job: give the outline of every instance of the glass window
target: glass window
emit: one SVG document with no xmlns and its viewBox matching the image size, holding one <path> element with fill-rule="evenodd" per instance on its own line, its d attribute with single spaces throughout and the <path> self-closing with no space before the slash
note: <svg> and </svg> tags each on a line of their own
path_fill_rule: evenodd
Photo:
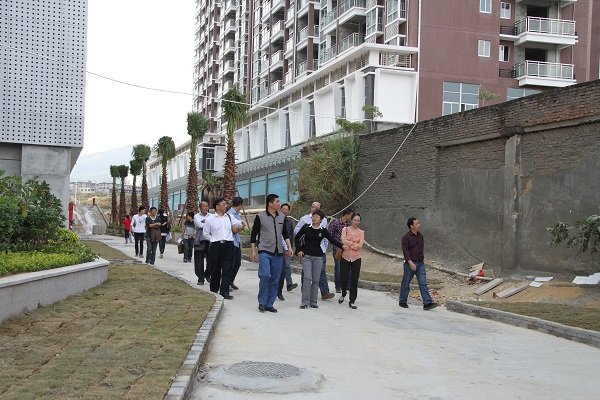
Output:
<svg viewBox="0 0 600 400">
<path fill-rule="evenodd" d="M 285 147 L 287 147 L 291 146 L 291 136 L 290 121 L 290 117 L 289 112 L 285 112 L 285 136 L 284 141 Z"/>
<path fill-rule="evenodd" d="M 273 193 L 278 195 L 282 203 L 288 201 L 288 174 L 287 170 L 274 173 L 268 175 L 267 193 Z"/>
<path fill-rule="evenodd" d="M 482 13 L 491 13 L 492 11 L 492 1 L 490 0 L 480 0 L 480 6 L 479 11 Z"/>
<path fill-rule="evenodd" d="M 366 19 L 366 36 L 368 36 L 376 32 L 377 22 L 377 8 L 373 8 L 373 9 L 367 12 Z"/>
<path fill-rule="evenodd" d="M 511 5 L 510 3 L 502 2 L 500 4 L 500 18 L 505 19 L 511 19 Z"/>
<path fill-rule="evenodd" d="M 388 0 L 387 7 L 387 22 L 388 24 L 393 21 L 399 18 L 399 0 Z"/>
<path fill-rule="evenodd" d="M 293 169 L 289 171 L 289 180 L 288 178 L 289 186 L 289 197 L 288 201 L 291 202 L 297 201 L 299 199 L 299 195 L 296 189 L 297 189 L 298 171 L 294 169 Z"/>
<path fill-rule="evenodd" d="M 507 88 L 507 101 L 539 93 L 542 92 L 539 90 L 531 89 L 519 88 Z"/>
<path fill-rule="evenodd" d="M 249 196 L 249 180 L 242 180 L 236 182 L 236 186 L 238 193 L 239 197 L 243 199 L 246 204 L 248 204 Z"/>
<path fill-rule="evenodd" d="M 266 187 L 266 183 L 265 176 L 260 176 L 256 177 L 250 179 L 250 200 L 249 205 L 256 206 L 265 205 Z"/>
<path fill-rule="evenodd" d="M 268 140 L 267 127 L 267 123 L 265 120 L 263 124 L 264 129 L 263 134 L 263 155 L 266 155 L 268 152 Z"/>
<path fill-rule="evenodd" d="M 345 88 L 346 87 L 342 86 L 340 88 L 340 117 L 345 118 L 346 118 L 346 103 Z"/>
<path fill-rule="evenodd" d="M 316 136 L 316 129 L 315 112 L 314 101 L 310 101 L 309 104 L 309 138 L 315 138 Z"/>
<path fill-rule="evenodd" d="M 247 159 L 251 159 L 252 158 L 251 154 L 250 139 L 250 133 L 248 129 L 245 134 L 246 149 L 247 155 Z"/>
<path fill-rule="evenodd" d="M 509 46 L 501 45 L 499 45 L 499 61 L 504 62 L 508 62 L 509 60 Z"/>
<path fill-rule="evenodd" d="M 451 82 L 443 82 L 443 109 L 442 111 L 443 115 L 447 115 L 458 112 L 470 110 L 478 107 L 479 101 L 479 85 L 475 84 L 471 84 Z"/>
<path fill-rule="evenodd" d="M 484 40 L 478 40 L 478 56 L 481 57 L 490 57 L 490 41 Z"/>
<path fill-rule="evenodd" d="M 205 170 L 211 171 L 215 171 L 215 152 L 214 148 L 206 148 L 205 147 L 204 152 Z"/>
</svg>

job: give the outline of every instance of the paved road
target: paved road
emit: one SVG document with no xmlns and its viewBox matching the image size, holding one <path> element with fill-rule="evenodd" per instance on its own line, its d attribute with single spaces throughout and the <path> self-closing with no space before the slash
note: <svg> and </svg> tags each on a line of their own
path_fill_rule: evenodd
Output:
<svg viewBox="0 0 600 400">
<path fill-rule="evenodd" d="M 246 361 L 283 363 L 302 368 L 321 378 L 316 389 L 296 391 L 283 395 L 287 399 L 428 399 L 432 400 L 451 399 L 599 399 L 600 392 L 600 349 L 537 332 L 451 312 L 441 308 L 425 312 L 416 302 L 407 310 L 398 308 L 397 299 L 385 293 L 358 290 L 357 310 L 348 309 L 347 302 L 339 306 L 337 299 L 319 302 L 319 309 L 299 310 L 300 294 L 298 290 L 285 294 L 286 302 L 276 302 L 277 314 L 258 312 L 256 298 L 258 282 L 255 263 L 244 262 L 236 282 L 241 290 L 233 292 L 235 299 L 227 302 L 208 354 L 206 369 L 213 372 L 217 367 Z M 234 390 L 217 383 L 201 382 L 193 395 L 192 399 L 279 399 L 283 394 L 266 393 L 259 390 Z M 194 283 L 193 265 L 182 263 L 173 246 L 168 246 L 166 258 L 157 260 L 156 267 Z M 124 246 L 116 237 L 110 244 L 133 254 L 131 245 Z"/>
</svg>

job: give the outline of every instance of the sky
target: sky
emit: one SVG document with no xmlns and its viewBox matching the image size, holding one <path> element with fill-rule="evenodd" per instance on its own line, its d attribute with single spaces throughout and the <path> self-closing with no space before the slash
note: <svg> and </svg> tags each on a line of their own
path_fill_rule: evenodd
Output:
<svg viewBox="0 0 600 400">
<path fill-rule="evenodd" d="M 195 0 L 160 1 L 156 0 L 88 0 L 87 70 L 101 75 L 139 85 L 189 93 L 193 92 L 194 32 L 195 28 Z M 177 146 L 189 139 L 186 130 L 186 115 L 192 110 L 193 96 L 155 92 L 126 86 L 87 74 L 86 87 L 84 146 L 80 158 L 88 154 L 141 143 L 153 146 L 161 136 L 171 136 Z"/>
</svg>

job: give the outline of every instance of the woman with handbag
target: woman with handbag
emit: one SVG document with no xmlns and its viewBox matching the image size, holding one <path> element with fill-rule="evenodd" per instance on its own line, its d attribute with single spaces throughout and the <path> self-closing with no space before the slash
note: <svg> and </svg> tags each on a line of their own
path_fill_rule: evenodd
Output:
<svg viewBox="0 0 600 400">
<path fill-rule="evenodd" d="M 317 302 L 319 287 L 319 280 L 323 263 L 323 251 L 320 246 L 322 240 L 327 239 L 337 247 L 345 249 L 347 246 L 333 237 L 326 228 L 321 228 L 321 221 L 325 216 L 322 210 L 316 210 L 311 217 L 311 224 L 302 226 L 302 227 L 295 237 L 296 255 L 300 257 L 302 261 L 303 279 L 301 309 L 306 309 L 310 305 L 311 308 L 318 308 Z"/>
<path fill-rule="evenodd" d="M 188 212 L 186 216 L 186 220 L 184 224 L 181 237 L 183 241 L 184 247 L 184 253 L 183 263 L 192 262 L 192 254 L 194 243 L 195 233 L 196 231 L 194 221 L 194 212 Z"/>
<path fill-rule="evenodd" d="M 341 284 L 342 294 L 338 301 L 341 305 L 344 301 L 347 291 L 349 275 L 350 275 L 350 287 L 349 308 L 356 309 L 355 303 L 357 296 L 357 287 L 360 274 L 361 264 L 361 250 L 364 244 L 364 231 L 359 228 L 361 217 L 359 213 L 353 213 L 351 219 L 351 226 L 342 228 L 341 241 L 345 246 L 341 256 L 340 264 L 341 274 Z"/>
<path fill-rule="evenodd" d="M 161 224 L 161 220 L 157 214 L 157 207 L 150 207 L 150 213 L 146 219 L 146 237 L 147 241 L 146 262 L 147 264 L 154 265 L 155 260 L 156 256 L 156 251 L 159 243 L 162 237 L 160 228 Z"/>
</svg>

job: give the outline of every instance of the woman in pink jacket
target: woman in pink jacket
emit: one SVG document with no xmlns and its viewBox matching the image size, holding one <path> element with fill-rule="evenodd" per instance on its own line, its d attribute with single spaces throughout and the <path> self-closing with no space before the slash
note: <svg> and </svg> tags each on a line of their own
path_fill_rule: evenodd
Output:
<svg viewBox="0 0 600 400">
<path fill-rule="evenodd" d="M 341 238 L 341 242 L 349 247 L 344 250 L 340 261 L 342 294 L 339 300 L 339 304 L 343 303 L 346 295 L 346 289 L 348 286 L 348 279 L 350 273 L 350 289 L 349 308 L 356 309 L 355 303 L 357 296 L 357 287 L 360 274 L 361 264 L 361 250 L 364 244 L 364 231 L 359 228 L 361 217 L 359 213 L 353 213 L 351 219 L 351 225 L 342 229 Z"/>
</svg>

